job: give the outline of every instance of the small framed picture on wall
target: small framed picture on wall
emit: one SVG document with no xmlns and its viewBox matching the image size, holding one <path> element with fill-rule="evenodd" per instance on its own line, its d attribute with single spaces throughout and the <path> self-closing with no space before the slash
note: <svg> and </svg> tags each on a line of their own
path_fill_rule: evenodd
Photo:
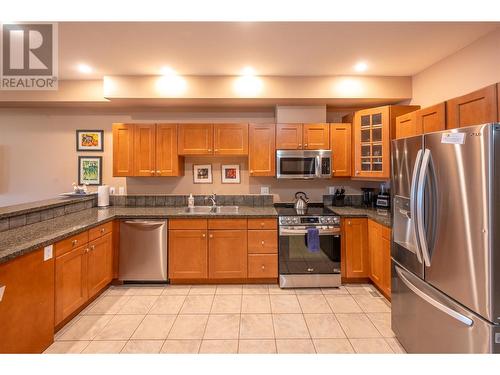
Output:
<svg viewBox="0 0 500 375">
<path fill-rule="evenodd" d="M 81 185 L 85 184 L 88 185 L 102 185 L 102 156 L 78 156 L 78 184 Z"/>
<path fill-rule="evenodd" d="M 212 182 L 212 166 L 211 164 L 208 164 L 204 165 L 193 165 L 193 182 L 196 184 L 211 184 Z"/>
<path fill-rule="evenodd" d="M 240 177 L 240 165 L 222 165 L 221 175 L 222 181 L 222 183 L 227 184 L 238 184 L 241 182 Z"/>
<path fill-rule="evenodd" d="M 91 151 L 102 152 L 104 149 L 103 141 L 104 131 L 102 130 L 77 130 L 76 133 L 77 151 Z"/>
</svg>

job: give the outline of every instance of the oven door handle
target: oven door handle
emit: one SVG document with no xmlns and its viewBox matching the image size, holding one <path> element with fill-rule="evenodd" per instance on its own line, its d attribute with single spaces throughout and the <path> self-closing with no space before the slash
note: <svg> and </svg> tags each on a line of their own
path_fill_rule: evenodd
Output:
<svg viewBox="0 0 500 375">
<path fill-rule="evenodd" d="M 279 233 L 281 235 L 291 236 L 298 235 L 303 235 L 307 234 L 307 229 L 298 229 L 280 228 Z M 340 235 L 341 231 L 340 232 L 340 228 L 334 228 L 332 229 L 319 229 L 319 235 Z"/>
</svg>

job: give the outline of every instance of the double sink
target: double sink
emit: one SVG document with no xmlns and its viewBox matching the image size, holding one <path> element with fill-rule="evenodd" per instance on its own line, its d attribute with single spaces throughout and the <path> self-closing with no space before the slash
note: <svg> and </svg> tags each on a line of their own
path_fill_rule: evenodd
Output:
<svg viewBox="0 0 500 375">
<path fill-rule="evenodd" d="M 238 213 L 239 207 L 240 206 L 196 206 L 194 207 L 186 207 L 183 211 L 183 212 L 193 214 L 233 214 Z"/>
</svg>

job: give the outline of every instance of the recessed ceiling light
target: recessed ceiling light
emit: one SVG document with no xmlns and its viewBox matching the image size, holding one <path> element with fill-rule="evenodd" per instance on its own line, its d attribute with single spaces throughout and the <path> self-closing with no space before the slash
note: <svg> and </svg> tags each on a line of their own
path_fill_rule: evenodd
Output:
<svg viewBox="0 0 500 375">
<path fill-rule="evenodd" d="M 79 72 L 86 74 L 88 74 L 92 72 L 94 70 L 89 65 L 85 64 L 79 64 L 78 67 Z"/>
<path fill-rule="evenodd" d="M 362 61 L 359 62 L 355 64 L 354 69 L 358 72 L 363 72 L 367 70 L 368 66 L 366 62 Z"/>
<path fill-rule="evenodd" d="M 242 75 L 247 76 L 254 76 L 256 73 L 254 68 L 250 66 L 245 66 L 242 70 Z"/>
<path fill-rule="evenodd" d="M 177 75 L 177 72 L 172 68 L 168 66 L 164 66 L 160 69 L 160 73 L 163 75 Z"/>
</svg>

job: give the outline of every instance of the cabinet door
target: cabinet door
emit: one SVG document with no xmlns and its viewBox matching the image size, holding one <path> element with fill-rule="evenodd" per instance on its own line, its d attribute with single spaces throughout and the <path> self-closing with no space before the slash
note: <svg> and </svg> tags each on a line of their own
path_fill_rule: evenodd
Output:
<svg viewBox="0 0 500 375">
<path fill-rule="evenodd" d="M 382 237 L 382 227 L 378 224 L 369 219 L 368 224 L 369 254 L 370 264 L 370 279 L 378 286 L 382 289 L 383 281 L 383 264 Z"/>
<path fill-rule="evenodd" d="M 323 123 L 317 124 L 303 124 L 303 137 L 304 149 L 313 150 L 326 150 L 330 149 L 330 129 L 329 124 Z"/>
<path fill-rule="evenodd" d="M 61 256 L 56 258 L 55 265 L 55 325 L 57 325 L 69 316 L 86 302 L 88 298 L 87 279 L 87 255 L 88 247 L 86 245 L 75 249 Z"/>
<path fill-rule="evenodd" d="M 88 280 L 88 298 L 91 298 L 110 283 L 113 277 L 113 259 L 112 238 L 112 234 L 108 234 L 89 243 L 88 262 L 87 270 Z"/>
<path fill-rule="evenodd" d="M 278 254 L 248 254 L 248 279 L 259 278 L 278 278 Z"/>
<path fill-rule="evenodd" d="M 248 155 L 248 124 L 214 124 L 214 155 Z"/>
<path fill-rule="evenodd" d="M 367 222 L 367 218 L 346 218 L 344 225 L 344 231 L 346 259 L 346 277 L 351 278 L 364 278 L 369 277 L 369 264 Z"/>
<path fill-rule="evenodd" d="M 237 278 L 239 279 L 247 277 L 247 230 L 211 230 L 209 233 L 209 278 L 214 279 L 226 279 Z"/>
<path fill-rule="evenodd" d="M 134 176 L 154 176 L 155 172 L 155 133 L 156 126 L 153 124 L 136 124 L 134 132 Z"/>
<path fill-rule="evenodd" d="M 169 266 L 169 278 L 173 280 L 178 279 L 206 279 L 208 276 L 208 263 L 207 234 L 206 230 L 169 230 L 169 250 L 168 254 Z"/>
<path fill-rule="evenodd" d="M 275 138 L 276 126 L 273 124 L 249 124 L 249 172 L 250 176 L 275 176 L 275 166 L 276 162 L 275 153 Z"/>
<path fill-rule="evenodd" d="M 0 300 L 0 353 L 41 353 L 53 342 L 54 328 L 54 258 L 44 261 L 44 249 L 39 249 L 0 265 L 0 288 L 3 288 L 3 296 Z"/>
<path fill-rule="evenodd" d="M 391 229 L 386 227 L 382 227 L 381 245 L 382 259 L 382 289 L 386 294 L 386 296 L 390 298 L 391 292 Z"/>
<path fill-rule="evenodd" d="M 332 177 L 342 177 L 351 176 L 351 124 L 341 123 L 336 124 L 331 124 L 330 132 L 331 146 L 333 160 Z"/>
<path fill-rule="evenodd" d="M 422 129 L 423 134 L 438 131 L 445 130 L 446 126 L 446 118 L 445 103 L 441 103 L 439 104 L 416 111 L 416 121 L 417 127 Z"/>
<path fill-rule="evenodd" d="M 475 125 L 497 121 L 498 112 L 497 109 L 497 96 L 496 85 L 492 85 L 463 96 L 451 99 L 446 102 L 446 120 L 448 129 Z"/>
<path fill-rule="evenodd" d="M 418 135 L 422 133 L 422 128 L 417 125 L 416 116 L 417 118 L 416 112 L 411 112 L 397 117 L 395 126 L 396 130 L 396 139 L 403 138 Z"/>
<path fill-rule="evenodd" d="M 177 143 L 177 129 L 178 125 L 174 124 L 157 124 L 156 131 L 156 176 L 179 176 L 183 175 L 184 169 L 183 159 L 178 156 Z"/>
<path fill-rule="evenodd" d="M 276 149 L 302 149 L 303 131 L 303 124 L 276 124 Z"/>
<path fill-rule="evenodd" d="M 213 124 L 179 124 L 178 131 L 178 153 L 181 155 L 200 155 L 213 154 Z"/>
<path fill-rule="evenodd" d="M 134 125 L 130 124 L 113 124 L 113 177 L 119 177 L 134 176 Z"/>
</svg>

